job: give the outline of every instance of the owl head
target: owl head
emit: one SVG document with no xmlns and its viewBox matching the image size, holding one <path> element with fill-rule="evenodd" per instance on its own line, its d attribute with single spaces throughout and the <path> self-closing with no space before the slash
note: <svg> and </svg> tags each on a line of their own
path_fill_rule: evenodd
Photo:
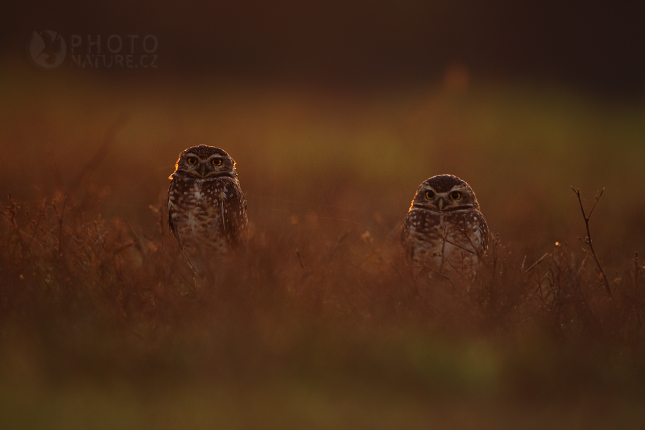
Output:
<svg viewBox="0 0 645 430">
<path fill-rule="evenodd" d="M 462 209 L 479 209 L 479 205 L 474 192 L 470 186 L 464 181 L 455 176 L 444 174 L 432 177 L 421 183 L 413 200 L 411 207 L 422 208 L 434 211 L 452 211 Z"/>
<path fill-rule="evenodd" d="M 223 150 L 216 147 L 203 145 L 188 148 L 181 152 L 175 166 L 175 172 L 171 175 L 169 179 L 179 176 L 190 177 L 197 179 L 208 179 L 226 176 L 236 178 L 235 161 Z"/>
</svg>

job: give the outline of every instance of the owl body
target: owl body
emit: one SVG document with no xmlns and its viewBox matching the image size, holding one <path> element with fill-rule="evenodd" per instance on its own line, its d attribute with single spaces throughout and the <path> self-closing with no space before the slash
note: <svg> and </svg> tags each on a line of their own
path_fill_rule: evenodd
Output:
<svg viewBox="0 0 645 430">
<path fill-rule="evenodd" d="M 401 235 L 401 241 L 406 254 L 414 264 L 440 274 L 455 271 L 472 278 L 478 268 L 481 257 L 485 254 L 488 244 L 488 228 L 474 193 L 467 183 L 452 175 L 438 175 L 423 182 L 419 187 L 403 224 Z"/>
<path fill-rule="evenodd" d="M 171 181 L 168 193 L 168 218 L 170 229 L 178 240 L 183 251 L 191 266 L 198 274 L 203 275 L 225 256 L 244 243 L 247 229 L 247 204 L 241 189 L 235 168 L 235 162 L 226 152 L 218 148 L 202 145 L 189 148 L 182 152 L 177 162 L 175 171 L 170 177 Z"/>
</svg>

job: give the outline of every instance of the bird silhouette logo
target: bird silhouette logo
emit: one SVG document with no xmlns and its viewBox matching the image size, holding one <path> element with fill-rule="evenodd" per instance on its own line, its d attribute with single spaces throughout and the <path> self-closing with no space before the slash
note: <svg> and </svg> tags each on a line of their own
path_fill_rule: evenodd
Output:
<svg viewBox="0 0 645 430">
<path fill-rule="evenodd" d="M 52 69 L 57 67 L 64 61 L 66 54 L 66 43 L 61 35 L 51 30 L 34 31 L 31 36 L 29 44 L 29 53 L 31 60 L 38 66 L 47 69 Z"/>
</svg>

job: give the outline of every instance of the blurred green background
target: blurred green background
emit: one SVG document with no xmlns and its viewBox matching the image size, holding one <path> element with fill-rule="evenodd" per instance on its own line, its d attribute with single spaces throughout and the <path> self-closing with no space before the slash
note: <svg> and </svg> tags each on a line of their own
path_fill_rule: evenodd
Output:
<svg viewBox="0 0 645 430">
<path fill-rule="evenodd" d="M 645 110 L 640 103 L 608 101 L 556 86 L 509 81 L 477 80 L 464 67 L 449 68 L 443 81 L 401 88 L 376 88 L 368 93 L 353 93 L 334 88 L 198 77 L 188 80 L 157 77 L 146 79 L 105 78 L 79 69 L 71 76 L 24 69 L 13 62 L 3 69 L 2 139 L 5 164 L 1 192 L 28 199 L 69 187 L 98 152 L 116 123 L 116 132 L 101 162 L 84 175 L 106 193 L 106 215 L 126 215 L 145 225 L 140 208 L 161 203 L 178 153 L 186 147 L 203 143 L 224 147 L 234 158 L 256 222 L 268 222 L 267 213 L 274 217 L 303 216 L 311 211 L 375 228 L 370 223 L 376 217 L 384 220 L 375 233 L 386 236 L 400 222 L 419 183 L 437 173 L 452 173 L 464 178 L 475 190 L 492 230 L 534 259 L 556 241 L 574 243 L 585 230 L 571 186 L 580 187 L 589 210 L 599 189 L 607 188 L 592 222 L 601 255 L 616 265 L 628 260 L 636 251 L 645 256 L 645 195 L 640 191 L 645 180 Z"/>
</svg>

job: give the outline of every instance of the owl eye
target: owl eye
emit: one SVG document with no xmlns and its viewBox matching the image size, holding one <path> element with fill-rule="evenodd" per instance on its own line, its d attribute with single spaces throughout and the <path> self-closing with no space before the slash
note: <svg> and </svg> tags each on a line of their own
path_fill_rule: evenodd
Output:
<svg viewBox="0 0 645 430">
<path fill-rule="evenodd" d="M 211 163 L 216 166 L 218 166 L 222 164 L 222 159 L 220 158 L 216 158 L 212 159 Z"/>
<path fill-rule="evenodd" d="M 454 191 L 450 193 L 450 198 L 455 201 L 460 199 L 461 197 L 461 193 L 457 191 Z"/>
<path fill-rule="evenodd" d="M 425 195 L 427 199 L 432 200 L 434 198 L 435 194 L 432 190 L 427 190 L 429 191 L 426 191 Z"/>
<path fill-rule="evenodd" d="M 197 158 L 193 157 L 189 157 L 187 160 L 188 164 L 193 165 L 197 163 Z"/>
</svg>

